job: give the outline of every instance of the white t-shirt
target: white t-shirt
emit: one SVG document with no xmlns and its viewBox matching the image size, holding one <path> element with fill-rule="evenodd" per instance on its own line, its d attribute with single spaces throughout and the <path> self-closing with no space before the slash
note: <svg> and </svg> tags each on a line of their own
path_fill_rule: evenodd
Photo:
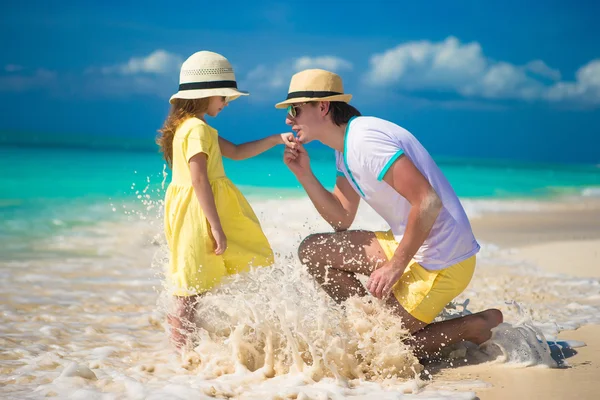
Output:
<svg viewBox="0 0 600 400">
<path fill-rule="evenodd" d="M 382 179 L 395 160 L 402 156 L 408 157 L 429 182 L 441 199 L 443 207 L 430 232 L 428 237 L 414 256 L 414 260 L 428 270 L 438 270 L 446 268 L 470 257 L 478 252 L 480 247 L 475 238 L 466 214 L 455 192 L 428 152 L 412 134 L 403 128 L 386 120 L 373 117 L 355 117 L 350 120 L 346 129 L 344 154 L 336 151 L 336 166 L 338 173 L 346 177 L 355 190 L 389 225 L 395 238 L 399 243 L 404 234 L 411 206 L 409 202 Z"/>
</svg>

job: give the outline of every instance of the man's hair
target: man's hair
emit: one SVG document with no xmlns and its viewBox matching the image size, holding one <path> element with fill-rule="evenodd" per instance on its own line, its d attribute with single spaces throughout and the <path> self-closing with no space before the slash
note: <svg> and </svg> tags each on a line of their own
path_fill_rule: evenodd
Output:
<svg viewBox="0 0 600 400">
<path fill-rule="evenodd" d="M 347 103 L 343 102 L 330 102 L 329 112 L 331 115 L 332 121 L 338 126 L 348 123 L 351 118 L 357 116 L 361 116 L 361 112 L 351 105 Z"/>
</svg>

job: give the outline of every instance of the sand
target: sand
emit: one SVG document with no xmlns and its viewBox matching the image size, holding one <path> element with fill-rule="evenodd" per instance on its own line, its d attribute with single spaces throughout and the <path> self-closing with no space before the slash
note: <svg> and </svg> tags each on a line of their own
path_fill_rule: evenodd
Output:
<svg viewBox="0 0 600 400">
<path fill-rule="evenodd" d="M 544 245 L 550 243 L 563 242 L 574 243 L 600 239 L 600 201 L 589 201 L 582 204 L 560 203 L 550 203 L 543 210 L 532 212 L 508 212 L 486 214 L 481 218 L 471 219 L 473 229 L 478 239 L 487 242 L 491 242 L 504 248 L 512 248 L 527 249 L 534 245 Z"/>
<path fill-rule="evenodd" d="M 596 202 L 583 205 L 566 207 L 554 205 L 553 209 L 531 213 L 517 213 L 489 215 L 473 221 L 473 227 L 479 239 L 512 249 L 510 257 L 530 263 L 552 273 L 581 277 L 600 278 L 600 208 Z M 600 325 L 585 325 L 574 331 L 563 331 L 557 336 L 563 340 L 583 341 L 587 346 L 575 348 L 576 354 L 566 360 L 568 365 L 562 368 L 525 367 L 519 368 L 511 365 L 490 363 L 441 369 L 434 377 L 434 381 L 482 380 L 489 385 L 475 391 L 481 400 L 509 399 L 600 399 Z"/>
<path fill-rule="evenodd" d="M 543 267 L 546 271 L 580 277 L 589 277 L 600 278 L 600 240 L 582 240 L 580 241 L 560 241 L 528 246 L 518 250 L 513 257 L 518 258 L 523 258 L 535 264 Z"/>
<path fill-rule="evenodd" d="M 585 342 L 587 346 L 575 349 L 578 354 L 568 359 L 569 367 L 557 369 L 535 367 L 521 368 L 500 364 L 490 365 L 473 365 L 443 370 L 434 379 L 439 380 L 480 380 L 490 384 L 490 388 L 483 388 L 476 391 L 478 397 L 483 400 L 510 399 L 595 399 L 599 397 L 600 384 L 597 379 L 600 375 L 600 326 L 596 325 L 582 327 L 575 331 L 564 331 L 558 336 L 562 339 L 576 340 Z"/>
<path fill-rule="evenodd" d="M 210 362 L 200 364 L 174 358 L 167 344 L 163 324 L 165 307 L 159 296 L 161 255 L 156 226 L 143 217 L 138 223 L 108 222 L 75 229 L 67 235 L 49 238 L 36 244 L 37 253 L 54 255 L 22 260 L 0 261 L 0 273 L 9 284 L 0 292 L 0 345 L 3 351 L 0 362 L 0 397 L 17 399 L 49 396 L 87 398 L 211 398 L 239 394 L 238 398 L 380 398 L 399 399 L 405 391 L 420 390 L 413 378 L 392 380 L 387 388 L 375 382 L 359 382 L 350 391 L 330 376 L 310 385 L 286 372 L 269 379 L 247 373 L 233 373 L 236 361 L 253 362 L 262 356 L 246 358 L 253 330 L 233 329 L 232 341 L 220 321 L 224 318 L 228 326 L 258 326 L 260 332 L 274 332 L 273 337 L 282 338 L 276 352 L 303 365 L 295 348 L 301 348 L 308 339 L 314 341 L 314 355 L 355 354 L 354 349 L 339 351 L 339 321 L 366 322 L 358 327 L 347 327 L 342 333 L 352 343 L 366 343 L 369 356 L 363 360 L 379 360 L 382 353 L 397 365 L 413 366 L 405 350 L 394 355 L 379 348 L 384 345 L 400 351 L 395 331 L 377 314 L 362 315 L 371 308 L 355 307 L 358 314 L 338 313 L 331 307 L 323 307 L 309 279 L 297 279 L 296 245 L 308 234 L 330 230 L 306 198 L 295 200 L 267 200 L 253 204 L 266 232 L 281 260 L 276 271 L 245 277 L 251 281 L 231 292 L 236 296 L 210 297 L 218 307 L 208 327 L 221 335 L 217 346 L 205 339 L 199 352 Z M 551 333 L 561 329 L 560 338 L 585 342 L 588 346 L 576 348 L 577 354 L 567 359 L 568 368 L 520 367 L 499 362 L 452 366 L 430 370 L 432 378 L 416 396 L 423 399 L 510 398 L 596 398 L 599 355 L 600 311 L 600 282 L 598 278 L 598 250 L 600 246 L 600 204 L 580 201 L 541 205 L 542 211 L 518 204 L 470 203 L 471 208 L 511 210 L 472 218 L 473 226 L 482 247 L 475 278 L 456 304 L 469 300 L 468 309 L 473 312 L 492 307 L 501 308 L 508 324 L 520 324 L 524 315 Z M 386 225 L 367 207 L 361 205 L 355 228 L 382 230 Z M 270 318 L 253 317 L 242 302 Z M 313 321 L 319 321 L 321 328 L 314 330 Z M 366 327 L 385 328 L 370 332 Z M 309 370 L 321 374 L 322 368 Z"/>
</svg>

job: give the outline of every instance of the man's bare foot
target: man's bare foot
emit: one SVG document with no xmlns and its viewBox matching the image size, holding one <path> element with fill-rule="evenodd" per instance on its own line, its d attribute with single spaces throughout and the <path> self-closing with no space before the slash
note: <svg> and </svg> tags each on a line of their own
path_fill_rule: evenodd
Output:
<svg viewBox="0 0 600 400">
<path fill-rule="evenodd" d="M 490 309 L 465 317 L 467 326 L 464 338 L 469 341 L 478 345 L 480 345 L 490 339 L 492 335 L 491 330 L 503 322 L 503 316 L 500 310 L 494 309 Z"/>
</svg>

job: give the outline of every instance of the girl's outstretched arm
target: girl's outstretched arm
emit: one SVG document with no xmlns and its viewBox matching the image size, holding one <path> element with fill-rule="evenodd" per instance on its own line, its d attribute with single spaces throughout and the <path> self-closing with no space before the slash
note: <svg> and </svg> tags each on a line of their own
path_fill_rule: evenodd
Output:
<svg viewBox="0 0 600 400">
<path fill-rule="evenodd" d="M 257 140 L 237 145 L 219 136 L 219 145 L 223 156 L 235 160 L 242 160 L 253 157 L 266 151 L 279 144 L 284 144 L 293 149 L 296 145 L 294 137 L 292 133 L 285 133 L 283 134 L 276 134 Z"/>
<path fill-rule="evenodd" d="M 191 178 L 194 191 L 202 209 L 210 225 L 213 238 L 215 242 L 215 254 L 219 255 L 223 253 L 227 246 L 226 237 L 222 228 L 220 218 L 217 211 L 213 195 L 208 177 L 207 166 L 207 155 L 204 153 L 198 153 L 189 160 Z"/>
</svg>

